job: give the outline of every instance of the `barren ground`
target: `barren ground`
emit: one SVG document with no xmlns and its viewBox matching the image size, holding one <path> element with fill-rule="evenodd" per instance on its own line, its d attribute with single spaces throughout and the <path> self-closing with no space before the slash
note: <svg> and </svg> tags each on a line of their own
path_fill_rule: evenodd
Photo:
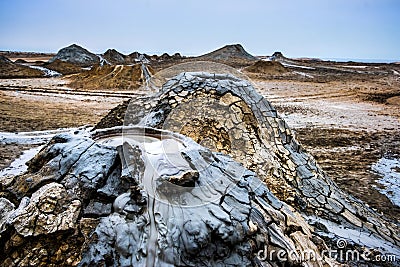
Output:
<svg viewBox="0 0 400 267">
<path fill-rule="evenodd" d="M 127 97 L 115 97 L 95 95 L 76 95 L 56 90 L 61 88 L 65 89 L 63 84 L 63 80 L 52 78 L 46 79 L 24 79 L 0 80 L 0 132 L 17 132 L 38 131 L 62 128 L 76 127 L 86 125 L 93 125 L 96 123 L 114 107 L 123 101 Z M 0 150 L 0 169 L 8 166 L 13 159 L 17 157 L 25 150 L 32 146 L 26 145 L 14 145 L 1 145 Z M 36 88 L 42 89 L 39 91 L 29 91 Z M 50 94 L 49 90 L 54 90 Z"/>
<path fill-rule="evenodd" d="M 398 103 L 388 104 L 375 101 L 369 101 L 364 92 L 376 87 L 376 81 L 356 81 L 319 83 L 295 81 L 279 81 L 253 80 L 256 86 L 265 97 L 270 100 L 281 115 L 296 133 L 296 137 L 315 158 L 324 171 L 343 189 L 369 204 L 372 208 L 397 221 L 400 217 L 400 207 L 392 204 L 390 200 L 376 189 L 382 187 L 377 181 L 381 177 L 373 172 L 371 167 L 382 157 L 390 157 L 400 158 L 400 112 Z M 388 87 L 386 90 L 391 92 L 394 88 Z M 385 93 L 385 88 L 380 93 Z"/>
</svg>

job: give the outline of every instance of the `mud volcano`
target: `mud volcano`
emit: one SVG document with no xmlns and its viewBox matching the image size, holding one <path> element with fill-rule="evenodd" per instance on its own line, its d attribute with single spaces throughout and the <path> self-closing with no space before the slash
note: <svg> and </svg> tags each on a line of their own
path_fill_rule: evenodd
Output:
<svg viewBox="0 0 400 267">
<path fill-rule="evenodd" d="M 183 73 L 166 82 L 160 91 L 148 97 L 138 99 L 113 111 L 99 125 L 108 127 L 94 131 L 58 135 L 29 162 L 28 172 L 19 176 L 1 178 L 0 197 L 0 263 L 5 266 L 69 265 L 90 266 L 281 266 L 285 265 L 312 266 L 336 265 L 339 261 L 352 266 L 360 263 L 374 265 L 367 259 L 329 258 L 323 251 L 348 248 L 359 253 L 400 255 L 399 226 L 382 218 L 359 201 L 341 191 L 317 165 L 312 156 L 302 149 L 290 130 L 267 100 L 258 94 L 249 82 L 230 75 L 203 73 Z M 312 259 L 304 258 L 303 251 L 312 251 L 316 256 Z"/>
</svg>

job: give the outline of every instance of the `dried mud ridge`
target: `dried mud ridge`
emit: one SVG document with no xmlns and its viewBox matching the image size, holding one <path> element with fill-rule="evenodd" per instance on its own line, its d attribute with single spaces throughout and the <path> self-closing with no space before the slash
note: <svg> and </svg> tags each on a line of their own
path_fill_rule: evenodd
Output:
<svg viewBox="0 0 400 267">
<path fill-rule="evenodd" d="M 400 253 L 399 226 L 380 217 L 361 202 L 343 192 L 317 165 L 312 156 L 305 152 L 294 138 L 290 130 L 267 100 L 258 94 L 250 84 L 233 76 L 202 73 L 184 73 L 167 82 L 159 92 L 152 96 L 135 100 L 112 111 L 97 127 L 109 126 L 105 129 L 98 129 L 86 136 L 59 134 L 29 162 L 28 172 L 20 176 L 0 178 L 0 261 L 2 266 L 76 265 L 85 266 L 282 266 L 276 256 L 263 261 L 259 259 L 259 251 L 283 250 L 287 252 L 312 250 L 319 254 L 339 238 L 342 231 L 336 232 L 332 225 L 340 227 L 352 248 L 362 250 L 367 244 L 363 237 L 373 241 L 383 252 Z M 317 261 L 289 261 L 287 265 L 314 266 L 335 266 L 334 259 L 322 258 Z M 357 232 L 357 238 L 351 239 L 351 232 Z M 126 126 L 115 126 L 122 123 Z"/>
</svg>

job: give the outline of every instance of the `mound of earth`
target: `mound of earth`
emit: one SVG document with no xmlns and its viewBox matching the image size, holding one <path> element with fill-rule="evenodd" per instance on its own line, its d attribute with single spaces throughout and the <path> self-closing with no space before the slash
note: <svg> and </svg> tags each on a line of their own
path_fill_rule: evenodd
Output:
<svg viewBox="0 0 400 267">
<path fill-rule="evenodd" d="M 278 75 L 283 74 L 289 72 L 280 62 L 274 61 L 267 61 L 261 60 L 259 61 L 258 61 L 254 64 L 250 66 L 245 68 L 244 70 L 248 72 L 259 74 L 274 75 Z"/>
<path fill-rule="evenodd" d="M 235 45 L 227 45 L 212 52 L 206 54 L 200 57 L 217 60 L 228 60 L 234 58 L 240 58 L 250 60 L 255 60 L 257 59 L 246 51 L 245 50 L 242 45 L 238 44 L 233 44 Z"/>
<path fill-rule="evenodd" d="M 95 65 L 100 63 L 100 60 L 98 56 L 79 46 L 75 44 L 70 45 L 70 46 L 63 48 L 60 50 L 58 52 L 53 58 L 49 60 L 49 63 L 51 63 L 58 59 L 67 62 L 78 65 L 82 67 L 87 67 Z"/>
<path fill-rule="evenodd" d="M 133 52 L 128 55 L 127 54 L 125 59 L 127 63 L 136 63 L 139 58 L 141 54 L 139 52 L 135 51 L 136 52 Z"/>
<path fill-rule="evenodd" d="M 43 72 L 39 70 L 31 68 L 30 67 L 14 63 L 6 57 L 1 55 L 0 56 L 0 78 L 32 78 L 43 77 L 45 76 Z"/>
<path fill-rule="evenodd" d="M 137 64 L 132 66 L 122 65 L 117 65 L 113 66 L 109 65 L 97 66 L 94 67 L 90 70 L 69 77 L 70 80 L 72 80 L 69 86 L 79 89 L 95 90 L 98 89 L 107 89 L 130 90 L 138 88 L 144 84 L 145 80 L 141 64 Z M 150 67 L 148 72 L 152 73 L 152 69 Z"/>
<path fill-rule="evenodd" d="M 15 60 L 15 63 L 22 64 L 28 63 L 27 62 L 27 61 L 23 59 L 19 59 Z"/>
<path fill-rule="evenodd" d="M 103 54 L 103 58 L 108 62 L 111 64 L 116 65 L 122 64 L 126 64 L 125 55 L 124 55 L 116 50 L 114 49 L 109 49 Z"/>
<path fill-rule="evenodd" d="M 274 52 L 274 54 L 269 58 L 272 60 L 281 60 L 288 59 L 281 53 L 283 52 Z"/>
<path fill-rule="evenodd" d="M 245 50 L 242 45 L 238 44 L 232 45 L 227 45 L 214 51 L 198 57 L 196 59 L 202 60 L 206 60 L 224 63 L 235 67 L 242 66 L 250 65 L 258 59 L 253 56 L 246 51 Z"/>
<path fill-rule="evenodd" d="M 53 60 L 55 61 L 45 63 L 44 66 L 45 67 L 51 70 L 53 70 L 60 73 L 64 75 L 72 74 L 82 72 L 82 68 L 79 66 L 75 64 L 69 62 L 63 61 L 59 59 Z"/>
<path fill-rule="evenodd" d="M 165 61 L 170 60 L 179 60 L 183 58 L 181 54 L 180 53 L 176 53 L 172 55 L 169 55 L 168 53 L 164 53 L 160 56 L 158 56 L 156 55 L 152 57 L 154 61 L 155 60 Z"/>
</svg>

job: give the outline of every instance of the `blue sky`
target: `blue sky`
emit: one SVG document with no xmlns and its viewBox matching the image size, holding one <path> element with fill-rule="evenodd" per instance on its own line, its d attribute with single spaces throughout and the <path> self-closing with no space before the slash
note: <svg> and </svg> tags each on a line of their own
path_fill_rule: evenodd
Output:
<svg viewBox="0 0 400 267">
<path fill-rule="evenodd" d="M 186 55 L 199 55 L 213 50 L 226 44 L 241 43 L 247 51 L 255 55 L 269 55 L 276 51 L 282 51 L 285 55 L 293 57 L 347 58 L 400 60 L 400 0 L 205 0 L 115 0 L 111 1 L 99 0 L 0 0 L 0 50 L 37 51 L 55 52 L 61 48 L 73 43 L 77 43 L 96 53 L 101 53 L 110 48 L 114 48 L 124 53 L 138 51 L 152 54 L 166 52 L 170 53 L 179 52 Z"/>
</svg>

